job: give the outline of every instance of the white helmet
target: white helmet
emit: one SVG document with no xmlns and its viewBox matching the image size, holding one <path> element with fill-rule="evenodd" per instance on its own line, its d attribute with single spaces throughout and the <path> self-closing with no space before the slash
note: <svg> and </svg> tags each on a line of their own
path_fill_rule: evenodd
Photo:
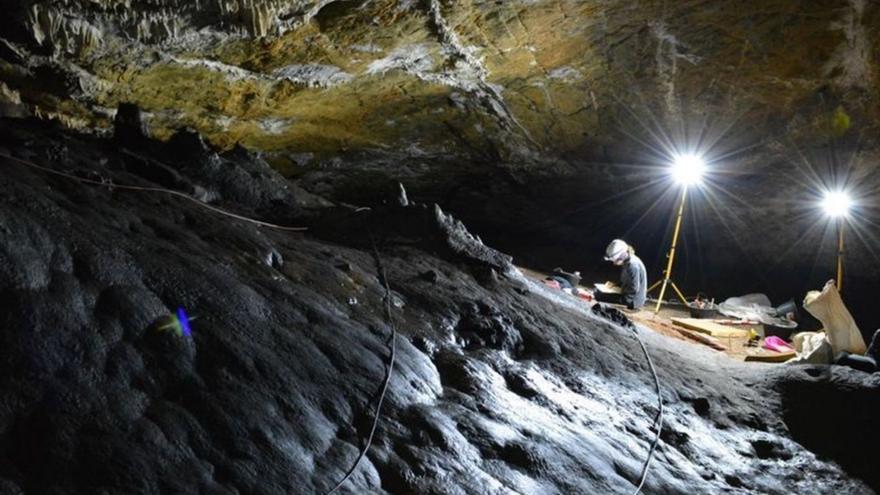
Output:
<svg viewBox="0 0 880 495">
<path fill-rule="evenodd" d="M 626 242 L 620 239 L 615 239 L 610 243 L 606 249 L 605 260 L 614 262 L 623 259 L 624 255 L 628 252 L 629 246 Z"/>
</svg>

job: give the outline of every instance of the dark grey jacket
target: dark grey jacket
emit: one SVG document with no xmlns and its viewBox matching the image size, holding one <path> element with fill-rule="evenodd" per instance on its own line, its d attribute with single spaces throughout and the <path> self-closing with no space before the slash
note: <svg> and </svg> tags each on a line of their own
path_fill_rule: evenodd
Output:
<svg viewBox="0 0 880 495">
<path fill-rule="evenodd" d="M 630 308 L 638 309 L 644 306 L 646 300 L 647 278 L 646 269 L 642 261 L 636 255 L 632 254 L 629 258 L 622 266 L 621 276 L 622 302 Z"/>
</svg>

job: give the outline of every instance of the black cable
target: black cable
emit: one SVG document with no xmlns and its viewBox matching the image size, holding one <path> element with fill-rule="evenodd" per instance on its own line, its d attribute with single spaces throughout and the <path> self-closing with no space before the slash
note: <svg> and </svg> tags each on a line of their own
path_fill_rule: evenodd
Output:
<svg viewBox="0 0 880 495">
<path fill-rule="evenodd" d="M 648 455 L 643 466 L 639 483 L 633 495 L 638 495 L 642 489 L 647 478 L 648 471 L 661 436 L 663 420 L 663 403 L 659 379 L 655 368 L 645 345 L 638 332 L 638 328 L 634 327 L 633 330 L 647 360 L 654 379 L 658 402 L 658 411 L 654 423 L 656 427 L 656 435 L 649 450 Z"/>
<path fill-rule="evenodd" d="M 280 230 L 299 232 L 309 230 L 303 227 L 284 226 L 262 221 L 238 214 L 210 205 L 182 192 L 164 188 L 118 184 L 94 180 L 80 177 L 37 164 L 31 161 L 22 159 L 0 152 L 0 157 L 4 158 L 29 167 L 85 184 L 106 188 L 112 191 L 116 189 L 122 190 L 133 191 L 163 193 L 178 197 L 194 203 L 201 207 L 222 215 L 262 226 Z"/>
<path fill-rule="evenodd" d="M 331 495 L 343 485 L 353 474 L 371 446 L 375 432 L 377 428 L 382 406 L 385 398 L 393 371 L 396 353 L 396 327 L 394 324 L 391 307 L 391 291 L 384 265 L 383 265 L 375 242 L 371 237 L 372 245 L 377 268 L 382 280 L 385 291 L 385 318 L 391 330 L 391 352 L 389 360 L 388 370 L 379 399 L 377 403 L 373 423 L 364 448 L 362 449 L 354 463 L 341 480 L 330 490 L 325 493 L 325 495 Z"/>
</svg>

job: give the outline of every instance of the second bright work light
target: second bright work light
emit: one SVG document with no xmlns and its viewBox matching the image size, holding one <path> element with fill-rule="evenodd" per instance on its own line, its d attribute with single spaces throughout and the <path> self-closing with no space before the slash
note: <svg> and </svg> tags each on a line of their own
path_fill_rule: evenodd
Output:
<svg viewBox="0 0 880 495">
<path fill-rule="evenodd" d="M 838 237 L 837 268 L 837 274 L 836 281 L 838 291 L 842 291 L 842 287 L 844 267 L 844 236 L 846 220 L 852 207 L 853 202 L 850 196 L 844 191 L 830 191 L 826 192 L 821 205 L 827 215 L 837 221 Z"/>
<path fill-rule="evenodd" d="M 702 178 L 705 171 L 705 162 L 700 156 L 691 154 L 679 155 L 675 157 L 672 166 L 672 175 L 676 182 L 686 187 L 692 185 L 698 185 L 702 182 Z"/>
</svg>

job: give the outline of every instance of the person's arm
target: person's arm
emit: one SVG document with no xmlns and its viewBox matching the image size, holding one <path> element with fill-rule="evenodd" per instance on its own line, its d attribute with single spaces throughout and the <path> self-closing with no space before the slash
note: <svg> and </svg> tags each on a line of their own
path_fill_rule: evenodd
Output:
<svg viewBox="0 0 880 495">
<path fill-rule="evenodd" d="M 621 300 L 628 308 L 632 308 L 634 305 L 634 300 L 638 287 L 638 275 L 635 268 L 632 263 L 627 263 L 622 267 L 621 282 L 622 295 Z"/>
<path fill-rule="evenodd" d="M 644 305 L 646 298 L 647 281 L 646 272 L 643 264 L 640 264 L 637 270 L 634 270 L 634 278 L 635 288 L 633 294 L 633 305 L 630 309 L 635 309 L 635 303 L 638 299 L 639 306 Z"/>
</svg>

